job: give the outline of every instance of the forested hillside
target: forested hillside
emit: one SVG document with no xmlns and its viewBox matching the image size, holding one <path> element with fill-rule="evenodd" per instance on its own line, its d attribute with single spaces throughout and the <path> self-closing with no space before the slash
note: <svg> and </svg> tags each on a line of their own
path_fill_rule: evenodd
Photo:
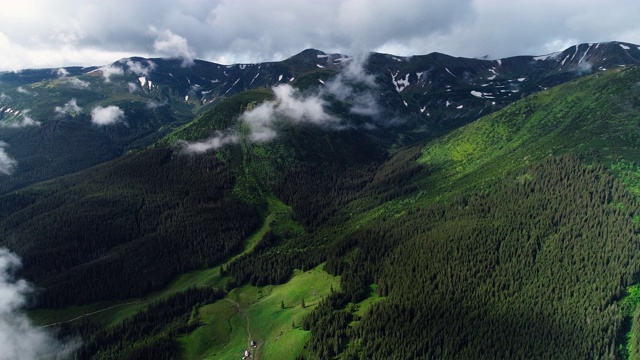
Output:
<svg viewBox="0 0 640 360">
<path fill-rule="evenodd" d="M 637 161 L 640 156 L 640 68 L 623 66 L 578 78 L 553 59 L 537 66 L 539 76 L 530 87 L 531 94 L 487 108 L 486 100 L 471 94 L 478 80 L 503 68 L 505 83 L 518 81 L 532 59 L 515 59 L 498 64 L 457 59 L 450 66 L 478 77 L 471 82 L 434 75 L 433 81 L 451 82 L 454 95 L 438 94 L 429 107 L 453 95 L 476 113 L 488 114 L 462 127 L 448 130 L 471 120 L 470 113 L 451 116 L 448 126 L 425 115 L 396 117 L 399 107 L 413 108 L 422 100 L 399 88 L 398 74 L 414 65 L 440 67 L 448 57 L 437 54 L 404 62 L 377 53 L 357 76 L 337 75 L 341 57 L 330 57 L 333 67 L 299 73 L 293 86 L 243 91 L 203 107 L 193 121 L 155 134 L 158 140 L 101 165 L 0 195 L 0 242 L 22 257 L 22 276 L 38 285 L 31 316 L 40 324 L 58 323 L 60 339 L 83 339 L 77 353 L 80 358 L 121 359 L 241 357 L 250 340 L 259 340 L 252 357 L 286 356 L 310 359 L 375 359 L 440 358 L 451 359 L 538 358 L 552 359 L 627 358 L 638 353 L 640 248 L 640 178 Z M 284 62 L 288 69 L 303 70 L 325 55 L 309 50 Z M 385 68 L 388 60 L 408 67 L 372 77 L 368 70 Z M 372 99 L 384 101 L 375 113 L 366 113 L 359 106 Z M 406 88 L 416 94 L 422 87 L 408 71 Z M 569 53 L 598 54 L 596 47 L 580 45 Z M 553 55 L 566 60 L 569 52 Z M 374 88 L 380 97 L 370 97 Z"/>
</svg>

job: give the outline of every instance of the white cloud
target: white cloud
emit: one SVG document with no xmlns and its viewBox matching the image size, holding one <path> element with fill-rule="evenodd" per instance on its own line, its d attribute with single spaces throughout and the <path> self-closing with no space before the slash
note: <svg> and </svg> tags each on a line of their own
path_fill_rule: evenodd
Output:
<svg viewBox="0 0 640 360">
<path fill-rule="evenodd" d="M 192 65 L 196 53 L 189 47 L 187 39 L 179 35 L 175 34 L 170 30 L 159 30 L 152 25 L 149 29 L 150 33 L 156 36 L 153 47 L 156 52 L 164 56 L 175 58 L 182 59 L 182 66 L 185 67 Z"/>
<path fill-rule="evenodd" d="M 58 106 L 55 107 L 54 110 L 57 114 L 61 115 L 78 113 L 81 111 L 81 107 L 78 106 L 75 98 L 74 98 L 69 101 L 69 102 L 65 103 L 62 107 Z"/>
<path fill-rule="evenodd" d="M 16 165 L 17 167 L 18 162 L 7 154 L 5 148 L 9 146 L 6 142 L 0 140 L 0 172 L 6 175 L 10 175 L 14 172 Z"/>
<path fill-rule="evenodd" d="M 25 89 L 21 86 L 19 86 L 16 90 L 17 92 L 23 94 L 30 95 L 33 94 L 29 91 Z"/>
<path fill-rule="evenodd" d="M 154 70 L 157 66 L 156 64 L 149 60 L 146 61 L 146 65 L 140 62 L 134 61 L 130 59 L 124 59 L 119 62 L 124 64 L 128 67 L 128 71 L 135 74 L 139 76 L 148 76 L 150 72 Z"/>
<path fill-rule="evenodd" d="M 17 256 L 6 249 L 0 247 L 0 347 L 3 351 L 0 355 L 1 359 L 31 360 L 47 358 L 54 358 L 58 359 L 69 358 L 77 347 L 78 343 L 62 344 L 43 329 L 35 328 L 24 313 L 23 308 L 26 301 L 26 297 L 31 291 L 29 284 L 23 279 L 15 279 L 14 275 L 16 270 L 21 266 L 21 261 Z"/>
<path fill-rule="evenodd" d="M 69 75 L 69 72 L 65 69 L 63 68 L 59 68 L 55 70 L 55 73 L 60 77 L 65 77 Z"/>
<path fill-rule="evenodd" d="M 238 143 L 239 137 L 235 134 L 224 134 L 218 131 L 215 135 L 202 142 L 191 142 L 193 143 L 183 142 L 177 144 L 182 147 L 183 153 L 188 154 L 197 154 L 204 153 L 211 150 L 215 150 L 219 148 L 228 144 Z"/>
<path fill-rule="evenodd" d="M 112 76 L 120 76 L 124 75 L 124 72 L 122 68 L 116 66 L 110 65 L 108 66 L 104 66 L 99 69 L 101 73 L 104 78 L 104 82 L 110 82 Z"/>
<path fill-rule="evenodd" d="M 105 107 L 98 106 L 91 111 L 91 122 L 96 125 L 101 126 L 112 125 L 124 121 L 124 111 L 118 107 L 113 105 Z"/>
<path fill-rule="evenodd" d="M 469 0 L 448 1 L 426 0 L 375 1 L 359 0 L 264 0 L 247 2 L 215 0 L 170 0 L 144 1 L 114 0 L 98 3 L 79 0 L 23 0 L 12 4 L 0 13 L 0 52 L 2 56 L 0 70 L 15 70 L 23 68 L 106 64 L 122 58 L 157 54 L 185 58 L 187 65 L 196 53 L 205 60 L 228 62 L 250 62 L 280 60 L 309 47 L 331 52 L 354 54 L 363 50 L 394 53 L 398 55 L 424 54 L 436 51 L 456 56 L 483 56 L 501 57 L 525 54 L 538 55 L 564 49 L 548 46 L 557 40 L 557 44 L 618 40 L 633 43 L 640 43 L 640 24 L 636 19 L 640 9 L 640 2 L 633 0 L 617 0 L 613 3 L 600 0 L 533 1 Z M 157 29 L 150 36 L 149 30 L 150 23 Z"/>
<path fill-rule="evenodd" d="M 28 109 L 24 109 L 20 114 L 21 117 L 19 121 L 14 121 L 7 124 L 3 124 L 2 126 L 12 128 L 19 128 L 33 126 L 40 126 L 41 122 L 35 120 L 27 114 L 31 111 Z"/>
<path fill-rule="evenodd" d="M 128 90 L 131 94 L 132 93 L 138 90 L 137 84 L 130 82 L 127 83 Z"/>
<path fill-rule="evenodd" d="M 79 89 L 86 89 L 90 86 L 89 82 L 84 81 L 76 77 L 69 77 L 71 78 L 66 78 L 66 80 L 71 86 L 72 87 Z"/>
<path fill-rule="evenodd" d="M 247 125 L 249 129 L 248 140 L 252 142 L 269 142 L 278 136 L 273 124 L 279 121 L 296 124 L 307 123 L 336 130 L 339 130 L 355 126 L 347 121 L 325 111 L 327 104 L 326 97 L 332 97 L 344 103 L 348 106 L 351 113 L 376 119 L 381 113 L 374 91 L 378 86 L 373 75 L 366 73 L 364 69 L 367 59 L 367 55 L 361 55 L 350 60 L 338 75 L 314 91 L 304 94 L 288 84 L 281 84 L 272 88 L 276 99 L 270 101 L 266 101 L 241 115 L 239 120 Z M 217 133 L 212 137 L 203 142 L 188 143 L 184 142 L 180 144 L 186 153 L 199 153 L 217 149 L 227 144 L 238 142 L 240 138 L 234 129 L 229 129 L 224 133 Z M 368 122 L 364 127 L 369 129 L 376 126 Z M 393 125 L 390 121 L 387 125 Z"/>
</svg>

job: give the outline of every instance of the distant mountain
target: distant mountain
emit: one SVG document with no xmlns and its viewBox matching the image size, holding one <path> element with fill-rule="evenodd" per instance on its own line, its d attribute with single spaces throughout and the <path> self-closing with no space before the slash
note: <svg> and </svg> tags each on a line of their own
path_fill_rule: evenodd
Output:
<svg viewBox="0 0 640 360">
<path fill-rule="evenodd" d="M 287 84 L 303 89 L 315 88 L 337 75 L 354 58 L 310 49 L 283 61 L 254 64 L 223 65 L 196 60 L 192 66 L 184 67 L 180 60 L 128 58 L 103 67 L 73 67 L 0 73 L 0 140 L 7 144 L 3 150 L 15 161 L 5 170 L 13 176 L 0 178 L 0 194 L 24 185 L 77 171 L 120 156 L 130 150 L 144 148 L 222 99 L 252 89 Z M 438 53 L 408 57 L 371 53 L 363 69 L 374 77 L 379 88 L 377 102 L 384 105 L 389 112 L 386 116 L 400 118 L 416 130 L 407 139 L 429 136 L 463 125 L 527 95 L 587 74 L 626 65 L 634 65 L 640 63 L 640 51 L 637 45 L 613 42 L 576 45 L 562 52 L 541 56 L 520 56 L 496 60 L 457 58 Z M 91 112 L 97 107 L 118 106 L 123 116 L 112 126 L 93 125 Z"/>
</svg>

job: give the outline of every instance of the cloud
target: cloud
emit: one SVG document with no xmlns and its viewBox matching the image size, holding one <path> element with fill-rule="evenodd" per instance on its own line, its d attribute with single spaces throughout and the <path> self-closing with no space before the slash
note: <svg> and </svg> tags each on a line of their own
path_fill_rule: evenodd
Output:
<svg viewBox="0 0 640 360">
<path fill-rule="evenodd" d="M 41 122 L 35 120 L 27 114 L 31 111 L 28 109 L 24 109 L 20 114 L 21 117 L 19 121 L 14 121 L 7 124 L 3 124 L 2 126 L 4 127 L 15 128 L 19 128 L 33 126 L 40 126 Z"/>
<path fill-rule="evenodd" d="M 149 99 L 151 100 L 147 101 L 146 106 L 147 109 L 156 109 L 156 108 L 164 106 L 168 104 L 168 100 L 166 99 L 161 100 L 163 101 L 159 101 L 155 99 Z"/>
<path fill-rule="evenodd" d="M 7 154 L 5 148 L 9 146 L 6 142 L 0 140 L 0 173 L 7 175 L 12 175 L 18 162 Z"/>
<path fill-rule="evenodd" d="M 65 77 L 69 75 L 69 72 L 65 69 L 63 68 L 59 68 L 55 70 L 56 75 L 59 77 Z"/>
<path fill-rule="evenodd" d="M 156 36 L 153 47 L 156 52 L 162 55 L 174 58 L 182 59 L 181 67 L 187 67 L 193 65 L 193 60 L 196 54 L 189 46 L 187 39 L 179 35 L 175 34 L 170 30 L 159 30 L 152 25 L 149 29 L 150 33 Z"/>
<path fill-rule="evenodd" d="M 366 73 L 364 66 L 367 61 L 367 55 L 361 55 L 348 61 L 340 73 L 317 89 L 306 93 L 302 93 L 288 84 L 281 84 L 272 88 L 275 99 L 270 101 L 266 101 L 245 112 L 239 117 L 240 121 L 248 126 L 249 130 L 247 138 L 249 142 L 268 142 L 278 137 L 274 125 L 278 122 L 284 122 L 294 124 L 308 123 L 335 130 L 339 130 L 357 126 L 344 119 L 330 113 L 326 109 L 329 105 L 327 98 L 334 98 L 346 104 L 352 114 L 369 117 L 375 120 L 381 113 L 374 91 L 378 86 L 373 75 Z M 190 143 L 184 142 L 179 144 L 186 153 L 199 153 L 217 149 L 227 144 L 238 142 L 240 137 L 235 129 L 229 129 L 223 133 L 217 133 L 212 137 L 203 142 Z M 362 126 L 368 129 L 376 128 L 374 124 L 366 123 Z"/>
<path fill-rule="evenodd" d="M 636 19 L 640 9 L 640 2 L 633 0 L 616 0 L 615 4 L 600 0 L 531 1 L 469 0 L 450 1 L 426 0 L 378 1 L 354 0 L 269 0 L 251 1 L 249 6 L 240 1 L 173 0 L 141 1 L 119 0 L 97 3 L 78 0 L 22 0 L 1 13 L 0 52 L 4 55 L 0 70 L 15 70 L 23 68 L 105 64 L 131 56 L 152 56 L 156 53 L 190 59 L 196 54 L 206 60 L 228 63 L 240 63 L 281 60 L 309 47 L 351 55 L 363 51 L 387 52 L 402 55 L 424 54 L 436 51 L 456 56 L 476 57 L 486 55 L 500 57 L 526 54 L 539 55 L 563 49 L 577 42 L 596 42 L 616 40 L 640 44 L 640 24 Z M 158 30 L 150 34 L 150 23 Z"/>
<path fill-rule="evenodd" d="M 127 84 L 129 93 L 132 93 L 138 90 L 138 88 L 136 84 L 132 82 L 128 82 Z"/>
<path fill-rule="evenodd" d="M 20 86 L 15 90 L 19 93 L 28 95 L 32 95 L 33 94 L 29 91 L 25 89 L 21 86 Z"/>
<path fill-rule="evenodd" d="M 69 101 L 70 102 L 65 103 L 62 107 L 58 106 L 55 107 L 54 110 L 60 116 L 68 114 L 76 114 L 80 112 L 81 108 L 81 107 L 78 106 L 75 98 L 74 98 Z"/>
<path fill-rule="evenodd" d="M 69 77 L 71 78 L 66 78 L 66 80 L 70 85 L 71 87 L 79 89 L 85 89 L 89 88 L 90 84 L 87 82 L 80 79 L 76 77 Z"/>
<path fill-rule="evenodd" d="M 128 71 L 135 74 L 139 76 L 148 76 L 150 72 L 156 69 L 157 65 L 150 60 L 146 60 L 146 65 L 140 62 L 134 61 L 130 59 L 124 59 L 119 62 L 124 64 L 128 67 Z"/>
<path fill-rule="evenodd" d="M 26 297 L 31 291 L 30 285 L 23 279 L 15 279 L 14 273 L 22 265 L 18 256 L 4 248 L 0 248 L 0 348 L 3 352 L 0 356 L 4 359 L 29 360 L 42 359 L 56 359 L 71 358 L 72 354 L 78 347 L 78 343 L 74 342 L 66 344 L 61 343 L 44 329 L 34 327 L 24 313 L 23 307 L 26 302 Z"/>
<path fill-rule="evenodd" d="M 111 81 L 111 77 L 114 76 L 120 76 L 124 75 L 124 70 L 121 68 L 116 66 L 110 65 L 108 66 L 104 66 L 99 69 L 101 73 L 104 78 L 104 82 L 106 83 Z"/>
<path fill-rule="evenodd" d="M 112 125 L 124 121 L 124 111 L 118 107 L 113 105 L 105 107 L 98 106 L 91 111 L 91 122 L 96 125 L 101 126 Z"/>
<path fill-rule="evenodd" d="M 215 150 L 219 148 L 228 144 L 238 143 L 239 137 L 235 134 L 225 134 L 221 132 L 216 132 L 216 134 L 205 141 L 188 143 L 189 142 L 179 142 L 178 146 L 182 147 L 182 152 L 186 154 L 199 154 L 204 153 L 211 150 Z"/>
</svg>

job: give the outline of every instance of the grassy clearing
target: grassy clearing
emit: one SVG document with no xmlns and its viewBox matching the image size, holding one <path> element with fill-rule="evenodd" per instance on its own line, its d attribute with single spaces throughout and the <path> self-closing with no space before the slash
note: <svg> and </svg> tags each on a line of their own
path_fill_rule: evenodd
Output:
<svg viewBox="0 0 640 360">
<path fill-rule="evenodd" d="M 306 272 L 296 271 L 292 279 L 284 285 L 257 287 L 248 285 L 232 290 L 228 296 L 228 300 L 222 300 L 202 308 L 200 314 L 203 325 L 192 333 L 180 339 L 186 359 L 233 359 L 241 356 L 248 344 L 246 321 L 249 321 L 252 339 L 258 342 L 257 354 L 262 359 L 289 359 L 300 352 L 311 333 L 298 328 L 301 321 L 318 303 L 323 297 L 330 293 L 332 287 L 337 290 L 339 286 L 339 277 L 331 276 L 323 270 L 322 265 Z M 238 311 L 232 302 L 239 304 L 243 312 Z M 301 306 L 304 298 L 305 308 Z"/>
</svg>

